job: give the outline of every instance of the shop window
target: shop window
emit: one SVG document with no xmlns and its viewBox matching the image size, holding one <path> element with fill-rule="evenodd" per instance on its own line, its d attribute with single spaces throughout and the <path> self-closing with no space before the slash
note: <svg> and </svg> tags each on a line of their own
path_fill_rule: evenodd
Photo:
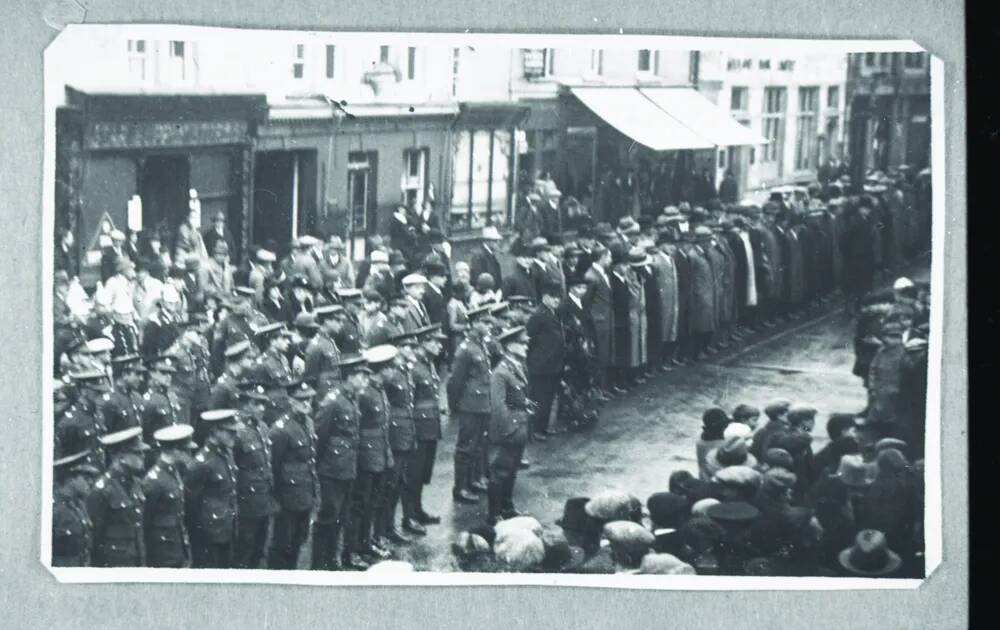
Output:
<svg viewBox="0 0 1000 630">
<path fill-rule="evenodd" d="M 297 44 L 295 47 L 295 52 L 293 64 L 293 78 L 300 79 L 304 77 L 305 53 L 305 48 L 303 44 Z"/>
<path fill-rule="evenodd" d="M 456 141 L 450 226 L 455 230 L 470 229 L 474 230 L 490 224 L 504 227 L 508 223 L 511 185 L 511 166 L 513 145 L 513 134 L 510 130 L 490 129 L 464 131 L 459 134 Z"/>
<path fill-rule="evenodd" d="M 147 79 L 147 44 L 145 40 L 128 40 L 128 65 L 130 77 L 144 83 Z"/>
<path fill-rule="evenodd" d="M 377 197 L 376 184 L 377 152 L 373 151 L 362 152 L 358 151 L 349 153 L 348 160 L 348 193 L 353 233 L 366 233 L 376 228 L 376 203 Z"/>
<path fill-rule="evenodd" d="M 761 162 L 773 162 L 778 161 L 784 137 L 786 98 L 786 89 L 782 87 L 767 87 L 765 91 L 763 121 L 764 119 L 764 135 L 768 142 L 763 148 L 763 153 L 761 157 Z"/>
<path fill-rule="evenodd" d="M 800 87 L 799 92 L 799 108 L 797 120 L 796 143 L 796 154 L 795 169 L 800 170 L 814 169 L 814 154 L 816 145 L 818 101 L 819 87 Z"/>
<path fill-rule="evenodd" d="M 336 63 L 336 45 L 326 45 L 326 78 L 331 79 L 335 78 L 336 72 L 335 73 Z"/>
<path fill-rule="evenodd" d="M 871 68 L 875 66 L 876 58 L 876 53 L 872 52 L 869 52 L 864 54 L 864 66 L 867 68 Z"/>
<path fill-rule="evenodd" d="M 404 171 L 402 185 L 402 192 L 404 204 L 408 207 L 414 206 L 420 209 L 424 203 L 428 181 L 429 149 L 425 148 L 405 149 L 403 157 L 403 165 Z"/>
</svg>

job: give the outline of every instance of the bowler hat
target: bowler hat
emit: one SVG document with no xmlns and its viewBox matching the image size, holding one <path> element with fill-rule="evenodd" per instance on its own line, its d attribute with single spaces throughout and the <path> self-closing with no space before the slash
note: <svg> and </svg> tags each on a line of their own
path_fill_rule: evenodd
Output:
<svg viewBox="0 0 1000 630">
<path fill-rule="evenodd" d="M 882 532 L 871 529 L 865 529 L 857 533 L 854 545 L 845 549 L 838 554 L 838 561 L 842 567 L 853 574 L 872 577 L 891 574 L 901 566 L 902 561 L 899 555 L 889 549 L 886 537 Z"/>
<path fill-rule="evenodd" d="M 590 499 L 589 497 L 573 497 L 565 501 L 564 505 L 563 514 L 554 523 L 565 530 L 583 532 L 586 528 L 591 518 L 586 511 L 585 508 Z"/>
</svg>

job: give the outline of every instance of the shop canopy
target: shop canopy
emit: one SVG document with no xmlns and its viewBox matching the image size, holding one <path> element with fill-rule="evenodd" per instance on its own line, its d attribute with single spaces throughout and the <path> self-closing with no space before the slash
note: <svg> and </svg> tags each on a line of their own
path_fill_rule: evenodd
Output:
<svg viewBox="0 0 1000 630">
<path fill-rule="evenodd" d="M 716 147 L 715 143 L 700 135 L 663 110 L 634 87 L 573 87 L 570 92 L 597 115 L 626 136 L 655 151 L 668 151 L 694 149 L 710 149 Z"/>
<path fill-rule="evenodd" d="M 717 146 L 738 146 L 767 144 L 767 140 L 736 120 L 727 112 L 710 101 L 704 96 L 692 88 L 640 88 L 639 91 L 661 109 L 687 127 Z"/>
</svg>

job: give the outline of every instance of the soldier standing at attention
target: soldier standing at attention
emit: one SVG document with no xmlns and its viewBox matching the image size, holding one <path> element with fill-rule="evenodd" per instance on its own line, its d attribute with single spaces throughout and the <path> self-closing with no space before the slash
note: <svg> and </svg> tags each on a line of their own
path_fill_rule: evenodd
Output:
<svg viewBox="0 0 1000 630">
<path fill-rule="evenodd" d="M 338 347 L 342 354 L 349 355 L 360 353 L 362 349 L 362 341 L 360 331 L 359 318 L 361 313 L 363 297 L 360 288 L 337 289 L 336 294 L 341 300 L 345 309 L 345 315 L 342 319 L 342 326 L 340 332 L 335 338 Z"/>
<path fill-rule="evenodd" d="M 218 409 L 203 412 L 200 419 L 210 427 L 205 443 L 188 467 L 184 479 L 186 501 L 185 508 L 192 549 L 192 568 L 230 568 L 232 563 L 232 547 L 235 536 L 237 512 L 236 482 L 237 474 L 232 452 L 238 428 L 235 409 Z"/>
<path fill-rule="evenodd" d="M 213 408 L 230 408 L 236 405 L 239 397 L 238 384 L 242 382 L 253 366 L 253 357 L 251 351 L 252 345 L 249 340 L 244 340 L 234 344 L 226 349 L 224 353 L 225 359 L 225 367 L 223 372 L 218 378 L 211 389 L 211 404 Z M 200 437 L 203 431 L 196 431 L 196 435 Z"/>
<path fill-rule="evenodd" d="M 271 442 L 268 428 L 263 419 L 269 398 L 263 386 L 254 382 L 244 382 L 239 385 L 239 416 L 241 423 L 237 433 L 233 454 L 237 470 L 237 536 L 234 547 L 234 563 L 237 568 L 257 569 L 264 557 L 266 541 L 272 517 L 278 512 L 278 505 L 275 498 L 271 456 Z"/>
<path fill-rule="evenodd" d="M 368 365 L 372 370 L 367 387 L 358 395 L 359 419 L 359 439 L 358 470 L 352 497 L 351 528 L 357 535 L 355 549 L 366 558 L 383 559 L 390 557 L 390 552 L 372 539 L 372 528 L 374 511 L 379 502 L 383 475 L 392 470 L 393 463 L 391 450 L 388 441 L 389 407 L 378 371 L 395 357 L 398 351 L 394 346 L 380 345 L 369 349 L 363 355 Z"/>
<path fill-rule="evenodd" d="M 82 451 L 59 459 L 54 462 L 54 478 L 52 524 L 52 567 L 89 566 L 93 529 L 86 505 L 86 499 L 91 490 L 92 480 L 101 473 L 98 469 L 86 463 L 88 452 Z"/>
<path fill-rule="evenodd" d="M 491 366 L 486 348 L 490 331 L 488 324 L 481 319 L 471 323 L 466 339 L 460 344 L 455 356 L 452 373 L 448 383 L 448 404 L 459 426 L 454 462 L 455 468 L 455 480 L 452 494 L 455 501 L 466 503 L 478 503 L 478 497 L 472 492 L 476 467 L 476 460 L 483 447 L 484 436 L 490 412 L 490 384 Z"/>
<path fill-rule="evenodd" d="M 101 436 L 100 441 L 110 461 L 109 469 L 96 481 L 86 503 L 88 515 L 93 525 L 93 546 L 91 554 L 92 567 L 142 567 L 145 562 L 145 543 L 143 531 L 143 509 L 144 499 L 140 481 L 145 469 L 143 455 L 150 447 L 141 440 L 142 428 L 136 427 Z"/>
<path fill-rule="evenodd" d="M 303 379 L 316 382 L 317 398 L 321 400 L 331 388 L 335 386 L 340 378 L 339 370 L 335 367 L 340 361 L 341 353 L 335 339 L 343 327 L 344 308 L 340 305 L 319 306 L 315 310 L 315 316 L 320 326 L 319 330 L 305 348 Z"/>
<path fill-rule="evenodd" d="M 86 462 L 101 471 L 106 468 L 105 454 L 99 439 L 107 430 L 98 402 L 103 402 L 103 395 L 107 393 L 106 377 L 101 369 L 85 368 L 69 375 L 75 386 L 69 395 L 76 398 L 63 412 L 55 427 L 56 455 L 60 457 L 87 451 Z"/>
<path fill-rule="evenodd" d="M 292 376 L 287 356 L 290 345 L 290 333 L 283 322 L 276 322 L 256 329 L 255 336 L 264 351 L 256 359 L 254 370 L 256 377 L 265 387 L 271 400 L 265 419 L 269 425 L 290 411 L 286 387 Z"/>
<path fill-rule="evenodd" d="M 142 425 L 143 399 L 139 390 L 142 384 L 142 368 L 139 354 L 131 354 L 112 358 L 112 364 L 116 377 L 114 390 L 102 398 L 101 410 L 108 433 Z"/>
<path fill-rule="evenodd" d="M 441 354 L 448 337 L 441 330 L 440 325 L 432 325 L 418 331 L 419 346 L 414 349 L 416 361 L 412 369 L 414 388 L 414 419 L 417 443 L 406 484 L 406 500 L 411 502 L 412 519 L 421 525 L 440 524 L 440 517 L 426 512 L 422 504 L 423 487 L 431 482 L 438 443 L 442 435 L 439 405 L 440 378 L 434 363 Z M 404 528 L 409 528 L 405 521 Z"/>
<path fill-rule="evenodd" d="M 158 430 L 153 434 L 160 451 L 158 461 L 147 473 L 142 482 L 142 489 L 145 497 L 143 521 L 146 549 L 146 566 L 153 567 L 182 568 L 190 561 L 190 543 L 187 532 L 184 513 L 184 486 L 178 464 L 189 457 L 188 450 L 195 429 L 188 424 L 176 424 Z"/>
<path fill-rule="evenodd" d="M 392 342 L 399 351 L 391 363 L 381 370 L 383 385 L 389 405 L 389 441 L 394 463 L 393 473 L 386 477 L 384 487 L 385 497 L 384 510 L 376 518 L 377 526 L 382 536 L 393 543 L 405 543 L 410 541 L 396 529 L 395 516 L 409 471 L 416 445 L 416 431 L 413 416 L 413 386 L 411 370 L 413 361 L 412 346 L 417 341 L 412 333 L 403 333 L 393 338 Z M 404 500 L 403 511 L 404 526 L 414 516 L 411 512 L 412 505 Z M 413 520 L 408 528 L 413 534 L 424 535 L 427 530 Z"/>
<path fill-rule="evenodd" d="M 312 427 L 311 413 L 315 390 L 302 380 L 287 384 L 291 410 L 273 425 L 270 431 L 272 468 L 274 476 L 276 495 L 280 508 L 275 518 L 274 530 L 268 556 L 269 569 L 297 569 L 299 551 L 308 537 L 311 512 L 314 506 L 317 490 L 315 436 Z"/>
<path fill-rule="evenodd" d="M 160 429 L 170 425 L 183 423 L 180 417 L 181 409 L 181 404 L 176 394 L 171 388 L 173 375 L 176 371 L 173 359 L 165 356 L 160 356 L 153 359 L 148 368 L 149 372 L 148 389 L 142 398 L 142 421 L 144 441 L 154 441 L 153 434 Z M 151 450 L 147 455 L 147 467 L 151 466 L 156 460 L 156 450 Z"/>
<path fill-rule="evenodd" d="M 504 356 L 493 371 L 491 377 L 491 403 L 492 409 L 489 427 L 490 457 L 489 464 L 489 523 L 494 524 L 499 520 L 520 515 L 513 505 L 513 488 L 528 437 L 528 422 L 532 405 L 526 395 L 527 379 L 522 364 L 527 354 L 527 341 L 524 327 L 519 326 L 502 333 L 499 338 L 505 349 Z"/>
<path fill-rule="evenodd" d="M 312 556 L 312 570 L 366 569 L 369 565 L 355 552 L 354 545 L 357 538 L 349 524 L 349 507 L 358 465 L 359 423 L 358 395 L 367 388 L 369 371 L 362 356 L 345 357 L 335 368 L 343 375 L 344 382 L 333 386 L 319 403 L 316 416 L 317 450 L 317 470 L 320 486 L 320 505 L 313 527 Z M 343 552 L 338 554 L 341 530 L 344 534 Z"/>
</svg>

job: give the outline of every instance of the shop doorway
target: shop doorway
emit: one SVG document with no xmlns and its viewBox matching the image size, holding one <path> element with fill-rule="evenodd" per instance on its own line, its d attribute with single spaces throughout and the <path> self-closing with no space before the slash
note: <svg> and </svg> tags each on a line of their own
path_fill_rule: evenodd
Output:
<svg viewBox="0 0 1000 630">
<path fill-rule="evenodd" d="M 252 230 L 252 242 L 282 255 L 288 251 L 292 242 L 297 236 L 313 232 L 315 225 L 316 203 L 316 151 L 269 151 L 257 153 L 255 160 Z"/>
<path fill-rule="evenodd" d="M 142 222 L 144 231 L 158 232 L 164 244 L 169 244 L 172 251 L 178 227 L 187 219 L 190 182 L 190 164 L 186 155 L 149 155 L 141 161 L 140 188 L 140 196 L 142 200 Z"/>
</svg>

